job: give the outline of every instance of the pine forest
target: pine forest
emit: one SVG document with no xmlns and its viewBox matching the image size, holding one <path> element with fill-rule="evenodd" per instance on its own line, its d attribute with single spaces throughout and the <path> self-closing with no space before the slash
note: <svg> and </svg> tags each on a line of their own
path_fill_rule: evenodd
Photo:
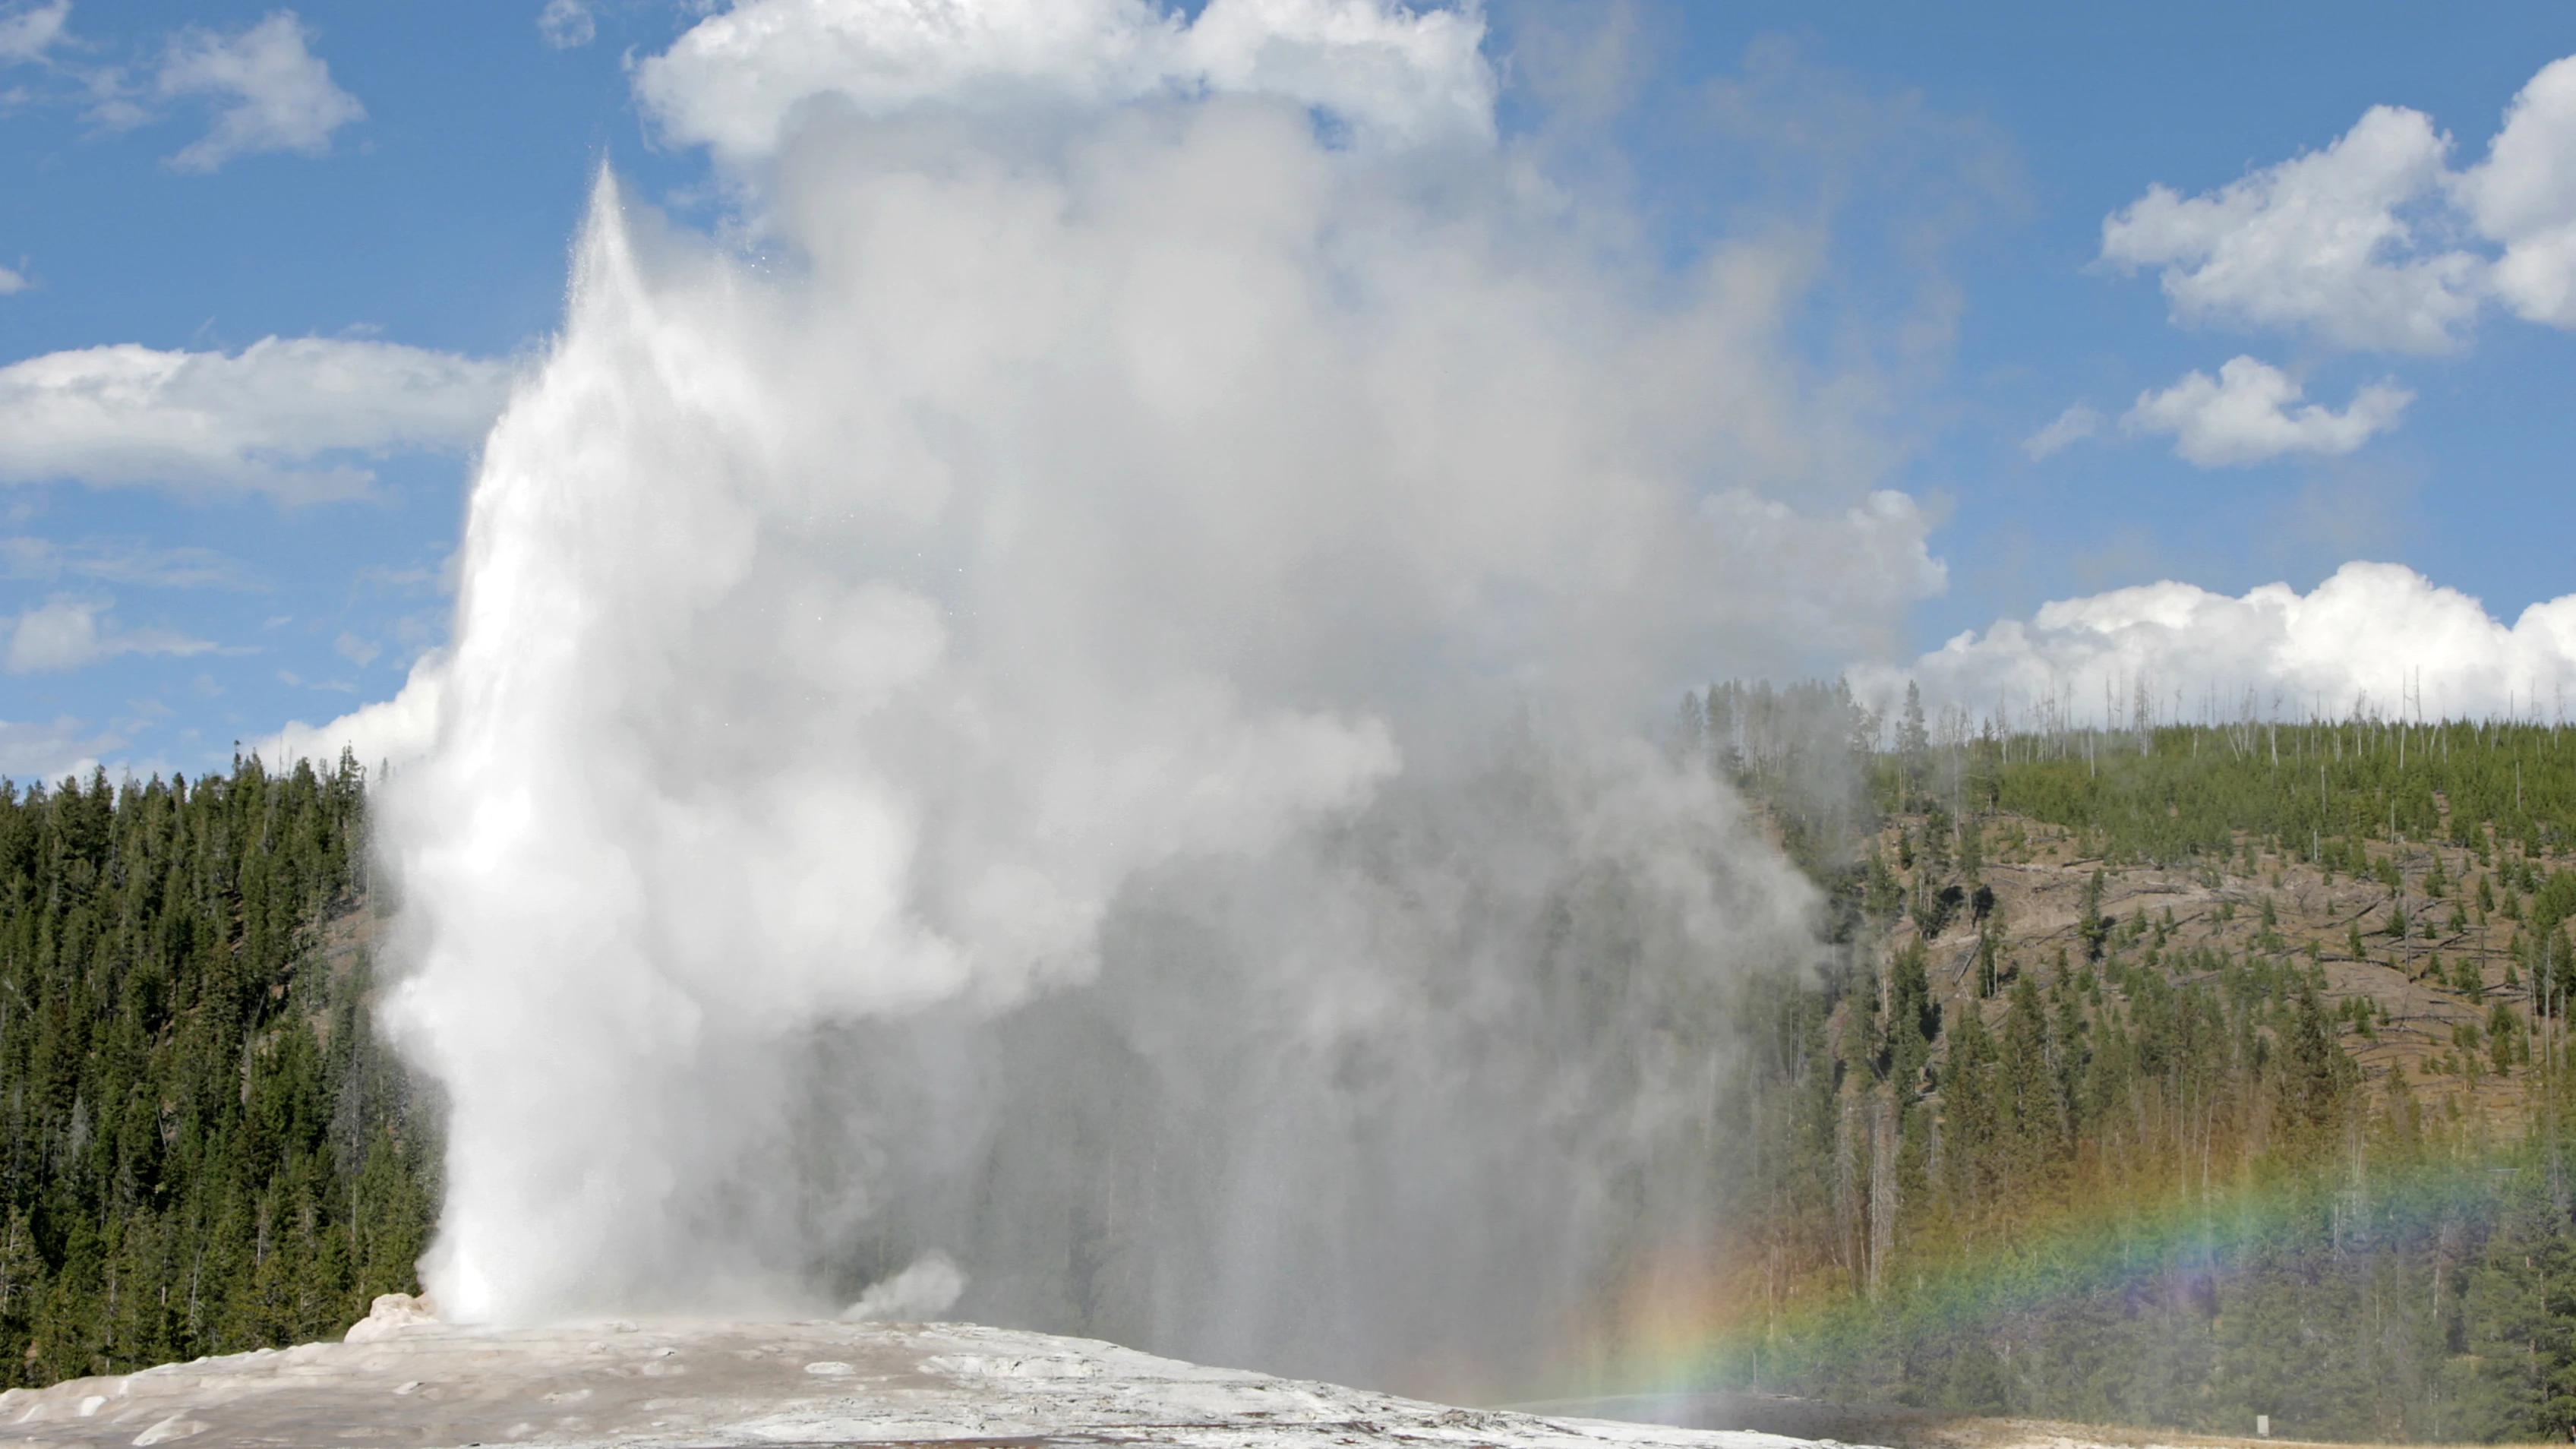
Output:
<svg viewBox="0 0 2576 1449">
<path fill-rule="evenodd" d="M 0 1238 L 0 1379 L 26 1385 L 339 1335 L 380 1291 L 409 1291 L 435 1206 L 436 1138 L 418 1116 L 405 1074 L 376 1039 L 370 1021 L 365 787 L 352 760 L 273 776 L 246 759 L 227 777 L 112 784 L 103 772 L 54 787 L 0 788 Z"/>
</svg>

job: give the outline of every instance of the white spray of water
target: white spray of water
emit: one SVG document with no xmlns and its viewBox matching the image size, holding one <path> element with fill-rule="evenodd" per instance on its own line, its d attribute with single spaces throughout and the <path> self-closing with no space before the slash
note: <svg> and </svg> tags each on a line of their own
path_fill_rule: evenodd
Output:
<svg viewBox="0 0 2576 1449">
<path fill-rule="evenodd" d="M 845 1309 L 840 1317 L 852 1321 L 919 1321 L 931 1319 L 953 1307 L 965 1289 L 964 1273 L 945 1253 L 934 1250 L 891 1276 L 869 1285 L 856 1302 Z"/>
<path fill-rule="evenodd" d="M 1810 958 L 1809 892 L 1722 790 L 1633 738 L 1694 680 L 1864 638 L 1938 579 L 1911 502 L 1888 493 L 1796 511 L 1811 404 L 1774 348 L 1791 260 L 1759 245 L 1717 251 L 1680 277 L 1599 259 L 1569 205 L 1495 143 L 1473 16 L 1343 3 L 1211 3 L 1195 26 L 1101 0 L 1100 14 L 1194 60 L 1112 85 L 1044 6 L 773 2 L 736 9 L 641 73 L 673 133 L 730 146 L 761 242 L 748 252 L 670 231 L 604 178 L 578 249 L 565 330 L 490 437 L 470 509 L 454 649 L 436 676 L 436 747 L 398 777 L 385 817 L 417 956 L 389 1016 L 450 1098 L 447 1203 L 425 1275 L 450 1316 L 503 1320 L 656 1309 L 794 1311 L 958 1288 L 958 1311 L 1249 1362 L 1376 1377 L 1441 1354 L 1512 1355 L 1577 1314 L 1604 1264 L 1692 1217 L 1722 1062 L 1710 1046 L 1735 981 Z M 936 13 L 978 22 L 868 50 L 871 28 Z M 1380 124 L 1460 107 L 1468 124 Z"/>
</svg>

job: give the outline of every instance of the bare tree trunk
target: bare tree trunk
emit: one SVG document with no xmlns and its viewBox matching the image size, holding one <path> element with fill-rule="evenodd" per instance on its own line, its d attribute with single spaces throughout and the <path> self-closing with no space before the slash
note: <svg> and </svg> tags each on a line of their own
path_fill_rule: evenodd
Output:
<svg viewBox="0 0 2576 1449">
<path fill-rule="evenodd" d="M 1894 1105 L 1882 1099 L 1871 1103 L 1873 1149 L 1871 1170 L 1868 1272 L 1868 1294 L 1874 1300 L 1882 1293 L 1892 1252 L 1898 1206 L 1895 1167 L 1897 1137 Z"/>
</svg>

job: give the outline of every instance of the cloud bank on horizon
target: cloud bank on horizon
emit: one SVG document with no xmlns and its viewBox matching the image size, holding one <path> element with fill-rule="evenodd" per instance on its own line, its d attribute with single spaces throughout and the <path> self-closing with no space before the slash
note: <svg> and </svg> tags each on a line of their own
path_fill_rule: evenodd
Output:
<svg viewBox="0 0 2576 1449">
<path fill-rule="evenodd" d="M 2478 600 L 2400 565 L 2354 561 L 2305 594 L 2277 582 L 2231 597 L 2172 580 L 2046 604 L 2027 621 L 2001 620 L 1983 633 L 1965 632 L 1904 668 L 1863 665 L 1850 673 L 1857 693 L 1885 708 L 1916 682 L 1929 702 L 2013 727 L 2033 726 L 2049 712 L 2068 723 L 2126 725 L 2142 690 L 2160 720 L 2397 718 L 2502 718 L 2562 722 L 2576 681 L 2576 593 L 2532 605 L 2509 625 L 2491 616 Z"/>
</svg>

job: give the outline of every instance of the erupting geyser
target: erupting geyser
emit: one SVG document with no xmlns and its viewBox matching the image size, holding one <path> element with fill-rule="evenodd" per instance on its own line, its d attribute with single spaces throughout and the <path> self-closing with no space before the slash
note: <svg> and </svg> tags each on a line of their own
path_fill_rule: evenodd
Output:
<svg viewBox="0 0 2576 1449">
<path fill-rule="evenodd" d="M 1366 0 L 1213 0 L 1193 23 L 1128 0 L 755 0 L 704 22 L 637 79 L 667 138 L 712 149 L 737 210 L 721 241 L 673 231 L 604 177 L 578 248 L 566 325 L 489 440 L 473 498 L 435 751 L 396 778 L 384 815 L 414 955 L 389 1017 L 451 1099 L 447 1205 L 427 1277 L 451 1319 L 520 1322 L 594 1312 L 934 1312 L 1112 1337 L 1163 1353 L 1378 1381 L 1452 1363 L 1502 1373 L 1581 1320 L 1612 1265 L 1693 1241 L 1724 1067 L 1712 1028 L 1747 972 L 1798 969 L 1812 953 L 1809 892 L 1721 788 L 1643 739 L 1687 684 L 1878 629 L 1935 577 L 1910 503 L 1837 481 L 1828 425 L 1774 346 L 1794 243 L 1723 248 L 1678 273 L 1604 246 L 1614 232 L 1495 132 L 1493 78 L 1474 11 L 1409 13 Z"/>
</svg>

